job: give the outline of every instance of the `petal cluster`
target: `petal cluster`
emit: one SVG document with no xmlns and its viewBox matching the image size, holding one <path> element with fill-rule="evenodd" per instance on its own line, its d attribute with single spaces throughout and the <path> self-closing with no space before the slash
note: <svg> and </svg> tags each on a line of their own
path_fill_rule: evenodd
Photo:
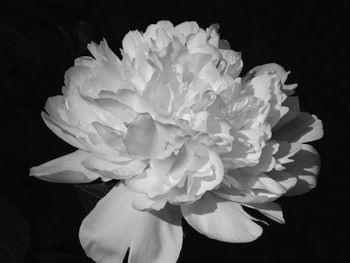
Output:
<svg viewBox="0 0 350 263">
<path fill-rule="evenodd" d="M 31 174 L 49 182 L 86 183 L 100 178 L 104 181 L 115 179 L 122 180 L 98 204 L 83 222 L 80 231 L 81 243 L 87 254 L 97 262 L 122 262 L 129 247 L 129 262 L 176 262 L 182 243 L 181 217 L 184 217 L 191 226 L 208 237 L 227 242 L 249 242 L 260 236 L 262 229 L 242 207 L 254 208 L 277 222 L 284 223 L 280 206 L 273 201 L 283 195 L 302 194 L 315 187 L 320 161 L 317 151 L 307 143 L 323 137 L 322 123 L 316 116 L 300 111 L 298 99 L 294 94 L 295 85 L 285 85 L 288 73 L 278 64 L 268 64 L 256 67 L 243 77 L 238 77 L 243 65 L 240 54 L 232 50 L 227 41 L 219 38 L 218 30 L 219 26 L 214 24 L 205 30 L 200 28 L 196 22 L 185 22 L 176 26 L 168 21 L 161 21 L 148 27 L 145 32 L 131 31 L 122 40 L 121 60 L 113 53 L 104 39 L 99 45 L 92 43 L 87 46 L 93 57 L 80 57 L 66 73 L 62 95 L 49 98 L 42 116 L 48 127 L 58 136 L 79 150 L 73 153 L 31 169 Z"/>
</svg>

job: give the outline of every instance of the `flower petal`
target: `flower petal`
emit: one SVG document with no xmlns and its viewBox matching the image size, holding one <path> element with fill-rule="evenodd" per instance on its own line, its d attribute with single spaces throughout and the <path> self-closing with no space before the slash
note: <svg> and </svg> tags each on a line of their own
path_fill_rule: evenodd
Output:
<svg viewBox="0 0 350 263">
<path fill-rule="evenodd" d="M 157 263 L 170 262 L 176 262 L 180 252 L 182 244 L 182 233 L 180 212 L 176 209 L 172 208 L 171 209 L 165 208 L 158 212 L 151 213 L 147 212 L 141 212 L 133 208 L 132 201 L 138 194 L 131 192 L 122 183 L 119 186 L 114 188 L 102 199 L 98 202 L 96 206 L 84 220 L 80 228 L 79 237 L 86 254 L 97 262 L 101 263 L 122 262 L 129 246 L 130 247 L 129 262 L 136 263 L 153 262 Z"/>
<path fill-rule="evenodd" d="M 128 55 L 131 60 L 135 58 L 136 56 L 137 51 L 137 47 L 143 43 L 144 41 L 144 40 L 140 32 L 138 31 L 129 31 L 125 36 L 122 42 L 122 45 L 123 49 L 127 55 Z"/>
<path fill-rule="evenodd" d="M 92 125 L 93 126 L 100 137 L 107 146 L 118 152 L 124 153 L 125 148 L 122 142 L 124 134 L 124 133 L 110 127 L 102 124 L 98 122 L 93 122 Z"/>
<path fill-rule="evenodd" d="M 269 202 L 271 203 L 253 204 L 245 205 L 245 206 L 256 209 L 263 214 L 269 218 L 279 223 L 285 224 L 285 221 L 283 217 L 282 209 L 281 209 L 280 205 L 274 202 Z"/>
<path fill-rule="evenodd" d="M 307 144 L 303 144 L 301 150 L 292 157 L 289 158 L 295 161 L 284 165 L 286 168 L 284 171 L 292 175 L 297 177 L 298 180 L 296 184 L 291 190 L 286 193 L 286 195 L 297 195 L 305 193 L 312 189 L 316 186 L 318 173 L 320 168 L 320 159 L 319 155 L 315 149 L 315 148 Z"/>
<path fill-rule="evenodd" d="M 177 207 L 167 207 L 159 211 L 155 211 L 151 213 L 143 212 L 138 213 L 142 213 L 139 217 L 138 225 L 136 226 L 132 242 L 130 246 L 129 263 L 142 263 L 147 262 L 162 263 L 166 262 L 173 263 L 177 261 L 181 250 L 183 239 L 183 235 L 181 223 L 181 213 Z"/>
<path fill-rule="evenodd" d="M 125 138 L 124 137 L 123 142 L 126 147 L 128 154 L 147 157 L 151 156 L 152 150 L 154 146 L 154 139 L 157 134 L 157 129 L 155 123 L 152 118 L 148 113 L 143 113 L 138 115 L 134 121 L 129 125 Z"/>
<path fill-rule="evenodd" d="M 288 110 L 285 115 L 283 115 L 281 119 L 278 122 L 272 129 L 273 133 L 283 126 L 284 125 L 299 115 L 300 111 L 299 99 L 298 96 L 289 96 L 283 101 L 282 106 L 288 108 Z"/>
<path fill-rule="evenodd" d="M 241 205 L 234 202 L 227 201 L 216 196 L 210 193 L 207 193 L 199 200 L 189 205 L 181 205 L 182 214 L 189 224 L 199 232 L 211 238 L 226 242 L 249 242 L 254 240 L 260 236 L 262 232 L 262 228 L 251 220 L 251 217 L 242 209 Z"/>
<path fill-rule="evenodd" d="M 45 123 L 51 131 L 52 131 L 60 138 L 74 147 L 86 150 L 88 149 L 82 145 L 77 139 L 75 135 L 75 134 L 72 133 L 74 129 L 74 132 L 79 132 L 73 127 L 65 126 L 64 128 L 60 125 L 51 117 L 46 113 L 42 111 L 41 115 Z"/>
<path fill-rule="evenodd" d="M 257 178 L 257 180 L 253 186 L 252 185 L 252 189 L 257 190 L 255 189 L 266 191 L 276 195 L 276 196 L 280 196 L 286 193 L 286 189 L 280 184 L 274 180 L 270 177 L 265 174 L 261 173 Z"/>
<path fill-rule="evenodd" d="M 82 165 L 87 169 L 91 171 L 99 174 L 106 178 L 115 179 L 127 179 L 138 174 L 142 173 L 146 166 L 145 163 L 138 160 L 124 161 L 125 162 L 116 163 L 97 158 L 91 157 L 82 161 Z"/>
<path fill-rule="evenodd" d="M 267 173 L 266 174 L 285 188 L 287 191 L 293 188 L 296 184 L 298 180 L 296 176 L 293 175 L 282 170 L 282 171 L 273 170 Z"/>
<path fill-rule="evenodd" d="M 199 30 L 200 29 L 198 25 L 195 21 L 191 21 L 191 22 L 186 21 L 176 26 L 175 27 L 176 30 L 180 32 L 186 37 L 191 34 L 196 34 Z"/>
<path fill-rule="evenodd" d="M 321 121 L 314 115 L 305 112 L 301 112 L 299 115 L 284 125 L 273 134 L 273 139 L 283 141 L 304 143 L 320 139 L 323 135 L 323 126 Z"/>
<path fill-rule="evenodd" d="M 147 197 L 148 196 L 144 194 L 140 194 L 133 200 L 132 205 L 134 208 L 140 211 L 146 211 L 159 210 L 163 208 L 166 204 L 166 200 L 153 200 Z"/>
<path fill-rule="evenodd" d="M 98 174 L 87 169 L 80 163 L 87 158 L 91 158 L 92 154 L 81 150 L 77 150 L 77 151 L 50 161 L 36 167 L 32 167 L 30 170 L 30 175 L 35 176 L 43 180 L 51 182 L 62 183 L 87 183 L 99 178 Z"/>
</svg>

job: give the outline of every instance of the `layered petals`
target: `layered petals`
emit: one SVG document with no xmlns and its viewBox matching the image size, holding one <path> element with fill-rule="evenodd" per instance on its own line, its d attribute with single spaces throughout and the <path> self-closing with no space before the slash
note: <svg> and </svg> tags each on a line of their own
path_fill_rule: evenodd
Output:
<svg viewBox="0 0 350 263">
<path fill-rule="evenodd" d="M 204 193 L 213 189 L 221 183 L 224 172 L 223 165 L 218 155 L 203 145 L 198 145 L 189 143 L 185 143 L 177 156 L 171 156 L 164 160 L 154 160 L 150 163 L 150 167 L 143 173 L 134 177 L 127 181 L 127 186 L 134 191 L 146 194 L 151 200 L 166 200 L 172 204 L 187 203 L 199 199 Z"/>
</svg>

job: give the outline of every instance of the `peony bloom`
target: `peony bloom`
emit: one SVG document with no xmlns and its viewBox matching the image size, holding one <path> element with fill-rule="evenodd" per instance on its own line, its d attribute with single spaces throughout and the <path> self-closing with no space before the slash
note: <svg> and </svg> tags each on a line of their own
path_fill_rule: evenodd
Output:
<svg viewBox="0 0 350 263">
<path fill-rule="evenodd" d="M 181 249 L 183 236 L 181 224 L 182 217 L 197 231 L 213 239 L 228 242 L 251 242 L 261 235 L 262 229 L 242 207 L 254 208 L 277 222 L 284 223 L 280 206 L 274 202 L 279 196 L 302 194 L 315 187 L 320 161 L 316 150 L 307 143 L 322 138 L 322 123 L 316 116 L 300 111 L 297 97 L 293 95 L 296 85 L 285 85 L 288 73 L 278 64 L 268 64 L 256 67 L 243 77 L 238 77 L 243 66 L 240 54 L 230 49 L 228 42 L 219 38 L 217 24 L 203 30 L 194 22 L 187 22 L 174 26 L 169 21 L 161 21 L 148 27 L 145 33 L 134 31 L 129 32 L 122 41 L 121 61 L 109 48 L 104 39 L 99 45 L 92 43 L 87 46 L 94 57 L 79 57 L 65 75 L 65 85 L 61 95 L 49 98 L 42 116 L 48 127 L 58 136 L 78 149 L 74 152 L 31 169 L 30 174 L 47 181 L 63 183 L 87 183 L 99 178 L 104 181 L 119 179 L 119 183 L 103 198 L 83 221 L 79 233 L 80 241 L 87 255 L 99 263 L 122 262 L 129 247 L 129 262 L 135 263 L 176 262 Z"/>
</svg>

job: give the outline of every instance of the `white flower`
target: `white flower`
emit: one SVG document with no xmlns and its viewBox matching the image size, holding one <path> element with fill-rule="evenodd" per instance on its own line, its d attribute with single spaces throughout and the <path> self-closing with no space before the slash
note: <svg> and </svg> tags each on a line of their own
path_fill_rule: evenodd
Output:
<svg viewBox="0 0 350 263">
<path fill-rule="evenodd" d="M 297 96 L 292 96 L 295 85 L 285 85 L 288 72 L 278 65 L 270 64 L 256 67 L 241 79 L 239 74 L 243 64 L 239 53 L 230 49 L 228 42 L 219 38 L 216 24 L 203 31 L 195 22 L 186 22 L 174 27 L 169 21 L 161 21 L 148 27 L 145 33 L 130 31 L 123 40 L 122 61 L 111 51 L 104 40 L 98 45 L 92 43 L 87 46 L 94 57 L 82 57 L 77 59 L 74 66 L 66 72 L 63 95 L 49 98 L 42 116 L 48 127 L 65 141 L 78 148 L 75 152 L 31 169 L 31 175 L 53 182 L 84 183 L 100 178 L 105 181 L 116 179 L 122 180 L 96 206 L 83 222 L 80 231 L 80 240 L 86 254 L 98 262 L 121 262 L 130 246 L 129 262 L 176 262 L 182 245 L 181 217 L 183 216 L 191 226 L 208 237 L 227 242 L 249 242 L 260 236 L 262 229 L 241 207 L 250 207 L 279 222 L 283 222 L 282 210 L 274 200 L 285 194 L 301 194 L 314 187 L 319 167 L 319 157 L 314 148 L 306 143 L 322 137 L 322 123 L 316 116 L 300 111 Z"/>
</svg>

